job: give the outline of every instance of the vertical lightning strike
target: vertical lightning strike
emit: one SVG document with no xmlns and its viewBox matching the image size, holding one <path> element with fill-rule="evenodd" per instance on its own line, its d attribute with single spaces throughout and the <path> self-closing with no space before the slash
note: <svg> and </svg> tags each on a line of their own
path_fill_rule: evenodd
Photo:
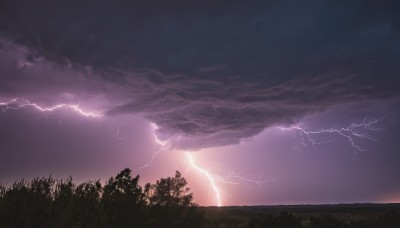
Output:
<svg viewBox="0 0 400 228">
<path fill-rule="evenodd" d="M 220 191 L 215 182 L 213 175 L 211 175 L 209 171 L 201 168 L 195 163 L 193 158 L 190 153 L 191 152 L 186 152 L 186 155 L 190 165 L 197 171 L 205 176 L 208 180 L 215 194 L 215 196 L 216 202 L 218 207 L 222 206 L 221 196 Z"/>
<path fill-rule="evenodd" d="M 101 115 L 96 113 L 90 112 L 88 112 L 80 108 L 78 104 L 69 104 L 63 103 L 52 106 L 46 107 L 41 106 L 36 103 L 30 101 L 26 99 L 16 98 L 15 98 L 5 102 L 0 102 L 0 107 L 3 112 L 5 112 L 8 110 L 17 110 L 26 107 L 31 107 L 42 112 L 52 112 L 58 110 L 72 110 L 77 113 L 83 116 L 95 118 L 96 117 L 100 117 Z"/>
<path fill-rule="evenodd" d="M 210 169 L 205 169 L 200 167 L 195 161 L 193 157 L 190 152 L 186 152 L 186 157 L 188 162 L 192 168 L 201 174 L 205 176 L 210 184 L 213 191 L 215 195 L 215 202 L 218 207 L 222 206 L 222 199 L 220 189 L 217 185 L 217 182 L 221 182 L 227 184 L 254 183 L 252 184 L 260 185 L 265 182 L 265 180 L 255 179 L 250 178 L 235 172 L 230 172 L 225 176 L 213 174 Z M 171 148 L 171 143 L 167 140 L 163 141 L 158 138 L 155 132 L 159 127 L 154 123 L 150 123 L 153 130 L 154 138 L 156 143 L 161 146 L 161 149 L 156 152 L 152 155 L 151 159 L 148 163 L 137 169 L 138 170 L 146 168 L 151 167 L 154 160 L 160 153 Z"/>
<path fill-rule="evenodd" d="M 303 128 L 299 126 L 283 127 L 276 127 L 276 128 L 293 132 L 301 137 L 302 144 L 305 145 L 309 144 L 316 150 L 315 146 L 318 145 L 328 143 L 334 140 L 324 141 L 318 141 L 314 136 L 321 135 L 336 134 L 346 139 L 350 145 L 358 151 L 364 151 L 364 148 L 357 144 L 355 140 L 364 140 L 377 141 L 369 132 L 382 130 L 384 129 L 376 127 L 377 124 L 381 122 L 385 118 L 371 119 L 364 118 L 364 120 L 358 123 L 353 123 L 346 127 L 334 129 L 335 128 L 325 129 L 321 129 L 317 131 L 310 131 Z"/>
<path fill-rule="evenodd" d="M 243 175 L 243 173 L 233 172 L 234 171 L 227 172 L 227 175 L 219 175 L 212 171 L 214 169 L 220 169 L 220 165 L 206 169 L 201 167 L 196 163 L 194 158 L 190 152 L 186 152 L 186 155 L 189 165 L 195 170 L 206 177 L 211 186 L 211 188 L 215 195 L 215 201 L 217 204 L 217 206 L 222 206 L 222 197 L 220 192 L 220 188 L 217 185 L 217 183 L 232 184 L 234 185 L 243 184 L 245 185 L 251 183 L 260 186 L 266 182 L 272 182 L 276 181 L 272 179 L 269 180 L 261 179 L 256 179 L 249 176 Z M 226 171 L 221 170 L 221 171 L 226 173 Z"/>
</svg>

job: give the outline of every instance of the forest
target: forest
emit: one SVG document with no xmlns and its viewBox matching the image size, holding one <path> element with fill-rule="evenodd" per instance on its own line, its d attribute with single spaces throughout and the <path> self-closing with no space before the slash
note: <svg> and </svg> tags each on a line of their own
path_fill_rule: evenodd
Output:
<svg viewBox="0 0 400 228">
<path fill-rule="evenodd" d="M 76 184 L 71 177 L 64 179 L 58 179 L 51 176 L 47 177 L 35 178 L 31 181 L 21 180 L 9 186 L 0 185 L 0 227 L 106 227 L 240 227 L 311 228 L 373 228 L 377 227 L 394 228 L 400 227 L 400 204 L 366 204 L 344 205 L 323 205 L 309 206 L 305 205 L 291 206 L 260 206 L 238 207 L 201 207 L 194 203 L 194 197 L 189 188 L 186 180 L 178 170 L 173 177 L 168 177 L 157 180 L 154 184 L 148 183 L 143 187 L 139 185 L 139 175 L 132 177 L 131 170 L 125 169 L 109 179 L 103 186 L 99 180 Z"/>
</svg>

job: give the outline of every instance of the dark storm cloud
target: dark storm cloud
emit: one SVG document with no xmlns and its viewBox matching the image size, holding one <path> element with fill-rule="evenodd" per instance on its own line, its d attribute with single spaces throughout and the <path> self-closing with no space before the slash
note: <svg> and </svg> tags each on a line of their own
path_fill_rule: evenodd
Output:
<svg viewBox="0 0 400 228">
<path fill-rule="evenodd" d="M 111 83 L 99 79 L 98 75 L 94 75 L 90 68 L 80 69 L 76 69 L 71 65 L 58 65 L 38 56 L 32 57 L 30 51 L 25 48 L 8 41 L 0 39 L 2 46 L 0 50 L 0 102 L 5 102 L 15 98 L 27 99 L 40 105 L 52 106 L 56 103 L 78 103 L 82 102 L 86 108 L 92 108 L 103 109 L 109 106 L 117 98 L 121 98 L 121 92 L 117 91 L 117 86 Z M 104 95 L 112 92 L 113 96 L 112 101 Z"/>
<path fill-rule="evenodd" d="M 177 148 L 197 148 L 231 144 L 259 133 L 267 127 L 279 124 L 290 124 L 300 119 L 306 114 L 323 110 L 329 106 L 355 102 L 396 99 L 399 93 L 398 84 L 398 73 L 400 69 L 400 30 L 399 3 L 395 1 L 258 1 L 247 2 L 243 1 L 202 1 L 197 3 L 186 1 L 73 1 L 35 1 L 13 0 L 0 3 L 0 31 L 5 38 L 29 48 L 35 56 L 42 56 L 58 64 L 92 69 L 100 79 L 119 86 L 117 97 L 108 91 L 107 96 L 119 104 L 109 110 L 107 114 L 140 113 L 159 125 L 158 135 L 165 139 L 173 139 Z M 121 102 L 121 90 L 125 95 Z"/>
</svg>

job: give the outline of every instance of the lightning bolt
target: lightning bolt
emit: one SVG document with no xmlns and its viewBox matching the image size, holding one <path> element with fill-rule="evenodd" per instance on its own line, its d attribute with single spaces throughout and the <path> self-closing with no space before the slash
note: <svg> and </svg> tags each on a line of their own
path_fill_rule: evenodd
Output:
<svg viewBox="0 0 400 228">
<path fill-rule="evenodd" d="M 118 140 L 124 140 L 125 138 L 123 133 L 122 132 L 122 128 L 129 123 L 122 123 L 124 124 L 120 124 L 117 129 L 117 134 L 116 136 Z"/>
<path fill-rule="evenodd" d="M 247 176 L 246 175 L 241 173 L 237 173 L 233 171 L 229 171 L 227 175 L 221 176 L 223 175 L 219 175 L 213 174 L 213 177 L 217 180 L 223 183 L 236 185 L 243 184 L 252 183 L 256 185 L 261 186 L 263 183 L 272 181 L 274 180 L 265 180 L 261 178 L 257 179 Z"/>
<path fill-rule="evenodd" d="M 215 182 L 215 180 L 213 176 L 209 171 L 202 168 L 197 165 L 194 160 L 190 153 L 191 152 L 186 152 L 186 155 L 190 165 L 197 171 L 205 176 L 209 182 L 213 191 L 214 191 L 215 195 L 216 203 L 218 207 L 222 206 L 221 194 L 220 191 Z"/>
<path fill-rule="evenodd" d="M 354 148 L 357 151 L 363 151 L 366 149 L 357 143 L 356 144 L 356 140 L 363 140 L 378 141 L 369 133 L 371 132 L 383 130 L 383 128 L 376 127 L 380 122 L 384 120 L 384 116 L 383 118 L 371 119 L 364 118 L 363 121 L 356 123 L 351 123 L 348 127 L 336 128 L 322 129 L 315 131 L 310 131 L 298 125 L 289 127 L 275 127 L 282 130 L 290 131 L 294 133 L 300 137 L 303 145 L 311 145 L 316 151 L 316 145 L 328 143 L 334 140 L 323 141 L 317 140 L 315 136 L 322 135 L 328 135 L 335 134 L 346 139 L 350 146 Z"/>
<path fill-rule="evenodd" d="M 150 125 L 153 130 L 153 134 L 155 142 L 160 146 L 160 149 L 153 154 L 149 162 L 140 167 L 135 170 L 137 171 L 149 167 L 151 167 L 153 162 L 158 155 L 163 152 L 170 149 L 170 145 L 171 146 L 168 140 L 166 140 L 164 141 L 159 139 L 155 132 L 159 128 L 156 123 L 151 123 Z"/>
<path fill-rule="evenodd" d="M 158 125 L 155 123 L 151 123 L 151 127 L 153 130 L 154 138 L 157 144 L 159 144 L 162 148 L 162 149 L 166 150 L 170 148 L 170 144 L 168 140 L 166 140 L 164 141 L 159 139 L 155 132 L 159 129 Z"/>
<path fill-rule="evenodd" d="M 195 170 L 206 177 L 208 181 L 215 196 L 215 202 L 218 207 L 222 205 L 222 195 L 220 189 L 217 184 L 218 182 L 226 184 L 232 184 L 236 185 L 241 184 L 249 184 L 249 183 L 261 186 L 264 182 L 272 182 L 275 180 L 267 180 L 259 178 L 260 179 L 255 179 L 249 176 L 243 175 L 243 173 L 239 173 L 237 172 L 231 171 L 226 175 L 219 175 L 215 173 L 214 169 L 219 169 L 220 165 L 215 166 L 207 169 L 200 167 L 196 162 L 190 151 L 186 152 L 186 157 L 190 166 Z"/>
<path fill-rule="evenodd" d="M 71 110 L 83 116 L 88 117 L 96 118 L 101 116 L 101 114 L 99 114 L 92 112 L 85 111 L 84 109 L 80 108 L 78 104 L 67 104 L 65 103 L 57 104 L 53 106 L 41 106 L 36 103 L 30 101 L 26 99 L 20 98 L 14 98 L 6 102 L 0 102 L 0 107 L 3 112 L 5 112 L 8 110 L 17 110 L 22 108 L 29 107 L 33 108 L 42 112 L 53 112 L 57 110 L 65 110 L 63 111 Z"/>
<path fill-rule="evenodd" d="M 201 174 L 205 176 L 210 184 L 211 188 L 215 195 L 215 202 L 218 207 L 222 206 L 222 199 L 220 189 L 217 185 L 217 181 L 218 182 L 229 184 L 234 184 L 236 185 L 242 183 L 253 183 L 257 185 L 261 185 L 263 183 L 267 181 L 259 179 L 254 179 L 250 177 L 242 175 L 239 173 L 233 172 L 229 172 L 226 176 L 221 175 L 217 175 L 213 173 L 211 169 L 219 168 L 219 166 L 208 169 L 201 168 L 195 161 L 194 157 L 191 154 L 191 152 L 186 152 L 186 157 L 188 162 L 192 168 Z M 148 163 L 137 169 L 138 170 L 146 168 L 151 167 L 153 162 L 160 153 L 167 150 L 171 149 L 171 144 L 168 139 L 164 141 L 158 138 L 156 131 L 159 127 L 154 123 L 150 123 L 153 130 L 154 139 L 157 144 L 162 148 L 154 153 Z"/>
</svg>

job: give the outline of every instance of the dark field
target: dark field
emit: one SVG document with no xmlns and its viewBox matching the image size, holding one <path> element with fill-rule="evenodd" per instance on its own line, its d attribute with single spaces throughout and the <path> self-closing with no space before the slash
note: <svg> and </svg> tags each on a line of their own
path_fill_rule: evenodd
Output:
<svg viewBox="0 0 400 228">
<path fill-rule="evenodd" d="M 340 204 L 336 205 L 305 205 L 283 206 L 254 206 L 232 207 L 203 207 L 199 208 L 204 212 L 209 227 L 302 227 L 333 227 L 353 227 L 357 228 L 368 227 L 381 227 L 383 228 L 400 227 L 400 204 Z"/>
</svg>

